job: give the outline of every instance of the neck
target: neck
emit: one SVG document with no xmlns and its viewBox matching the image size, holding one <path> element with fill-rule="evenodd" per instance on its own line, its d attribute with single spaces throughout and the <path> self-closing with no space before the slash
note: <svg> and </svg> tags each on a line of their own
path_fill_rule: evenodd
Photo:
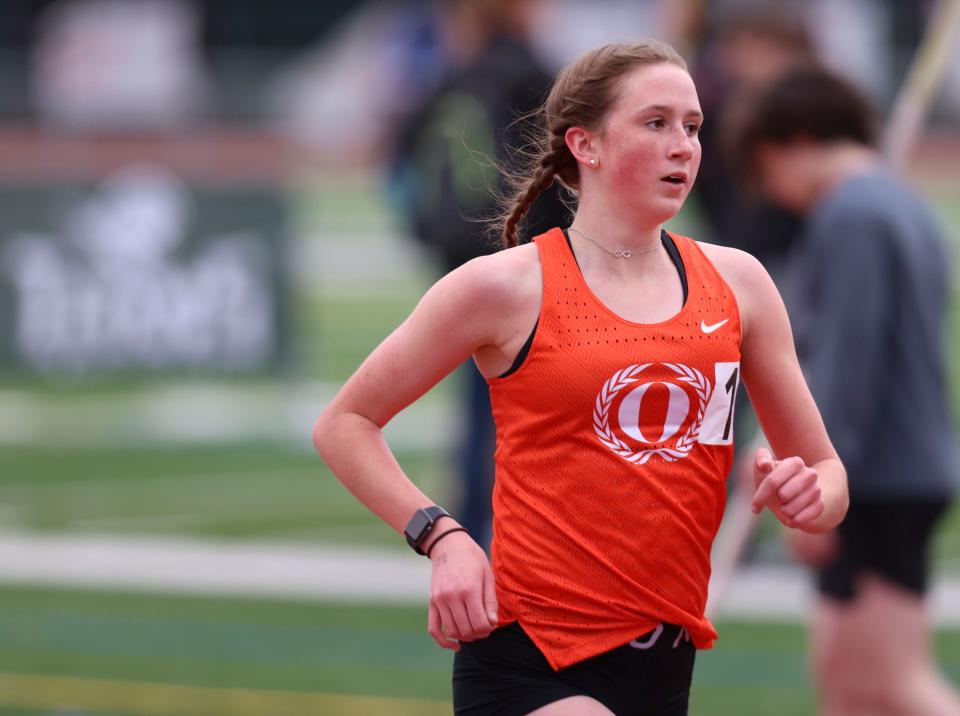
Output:
<svg viewBox="0 0 960 716">
<path fill-rule="evenodd" d="M 661 223 L 644 223 L 627 221 L 610 211 L 591 211 L 589 206 L 585 207 L 581 204 L 571 225 L 572 229 L 580 232 L 610 251 L 629 250 L 633 256 L 640 256 L 660 245 Z"/>
<path fill-rule="evenodd" d="M 602 266 L 613 275 L 633 277 L 656 269 L 664 253 L 659 227 L 655 235 L 649 236 L 614 234 L 625 237 L 618 242 L 612 241 L 603 231 L 608 224 L 597 222 L 601 229 L 593 229 L 590 223 L 576 218 L 569 228 L 569 235 L 582 270 L 588 270 L 588 266 Z"/>
<path fill-rule="evenodd" d="M 604 233 L 593 230 L 587 231 L 582 228 L 585 222 L 574 222 L 569 228 L 570 232 L 578 237 L 592 244 L 609 256 L 615 259 L 633 259 L 640 260 L 646 256 L 652 256 L 661 246 L 661 241 L 658 234 L 656 240 L 644 241 L 630 240 L 634 237 L 628 237 L 621 241 L 611 242 Z"/>
<path fill-rule="evenodd" d="M 849 143 L 827 148 L 811 163 L 809 205 L 815 204 L 839 185 L 852 177 L 870 173 L 875 170 L 880 161 L 879 155 L 875 149 L 860 144 Z"/>
</svg>

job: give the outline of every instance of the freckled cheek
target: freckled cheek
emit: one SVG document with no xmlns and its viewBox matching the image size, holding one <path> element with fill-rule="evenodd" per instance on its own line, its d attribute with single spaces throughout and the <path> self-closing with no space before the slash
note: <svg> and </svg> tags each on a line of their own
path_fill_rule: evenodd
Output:
<svg viewBox="0 0 960 716">
<path fill-rule="evenodd" d="M 663 161 L 662 152 L 658 153 L 654 147 L 640 145 L 620 148 L 611 178 L 612 188 L 619 191 L 624 190 L 636 191 L 639 186 L 652 185 L 661 178 L 658 173 L 662 168 Z"/>
</svg>

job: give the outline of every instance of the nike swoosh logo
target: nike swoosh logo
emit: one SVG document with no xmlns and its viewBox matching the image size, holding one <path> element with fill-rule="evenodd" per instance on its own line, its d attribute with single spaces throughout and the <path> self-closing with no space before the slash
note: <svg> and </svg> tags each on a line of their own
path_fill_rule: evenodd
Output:
<svg viewBox="0 0 960 716">
<path fill-rule="evenodd" d="M 724 319 L 716 323 L 708 325 L 702 319 L 700 327 L 704 334 L 708 334 L 712 333 L 721 327 L 729 321 L 729 319 Z"/>
</svg>

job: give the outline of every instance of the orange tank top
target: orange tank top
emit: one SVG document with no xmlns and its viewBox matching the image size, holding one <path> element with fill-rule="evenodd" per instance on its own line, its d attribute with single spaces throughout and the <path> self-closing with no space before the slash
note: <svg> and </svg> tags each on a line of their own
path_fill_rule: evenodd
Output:
<svg viewBox="0 0 960 716">
<path fill-rule="evenodd" d="M 604 306 L 585 283 L 561 229 L 536 237 L 543 279 L 541 311 L 530 351 L 516 373 L 489 380 L 497 437 L 492 555 L 501 624 L 519 621 L 556 670 L 621 645 L 665 622 L 684 625 L 698 648 L 710 648 L 717 634 L 704 614 L 710 570 L 709 555 L 724 510 L 727 476 L 733 461 L 733 405 L 739 378 L 741 324 L 734 293 L 693 239 L 672 235 L 687 273 L 688 294 L 680 313 L 659 324 L 639 324 L 623 319 Z"/>
</svg>

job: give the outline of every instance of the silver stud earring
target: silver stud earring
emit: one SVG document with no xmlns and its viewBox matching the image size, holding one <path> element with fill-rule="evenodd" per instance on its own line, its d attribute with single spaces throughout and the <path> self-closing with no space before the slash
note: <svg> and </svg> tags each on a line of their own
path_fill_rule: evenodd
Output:
<svg viewBox="0 0 960 716">
<path fill-rule="evenodd" d="M 596 158 L 592 158 L 589 160 L 589 164 L 592 166 L 596 166 L 597 164 L 597 160 Z"/>
</svg>

